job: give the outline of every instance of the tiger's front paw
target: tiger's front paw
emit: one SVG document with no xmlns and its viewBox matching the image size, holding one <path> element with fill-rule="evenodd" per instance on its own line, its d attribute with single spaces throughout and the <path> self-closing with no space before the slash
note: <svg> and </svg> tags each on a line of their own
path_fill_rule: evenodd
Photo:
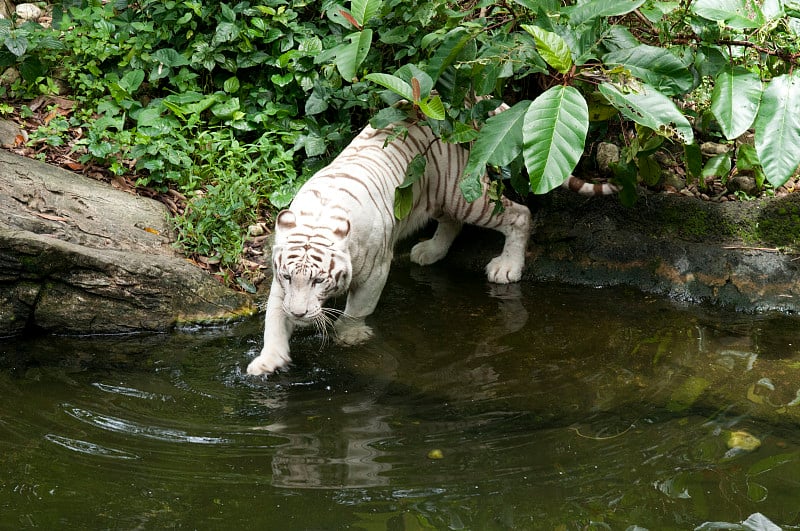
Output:
<svg viewBox="0 0 800 531">
<path fill-rule="evenodd" d="M 419 265 L 430 265 L 442 259 L 446 255 L 448 248 L 438 245 L 437 242 L 432 239 L 418 243 L 411 249 L 410 256 L 411 261 Z"/>
<path fill-rule="evenodd" d="M 524 260 L 514 260 L 502 255 L 496 257 L 490 261 L 486 268 L 487 277 L 490 282 L 501 284 L 505 284 L 517 282 L 521 279 L 524 264 Z"/>
<path fill-rule="evenodd" d="M 259 356 L 255 358 L 248 364 L 247 373 L 251 375 L 271 374 L 277 370 L 286 367 L 291 361 L 289 354 L 288 349 L 284 350 L 274 348 L 268 349 L 266 346 L 262 351 Z"/>
<path fill-rule="evenodd" d="M 356 345 L 364 342 L 370 339 L 373 335 L 372 328 L 362 323 L 354 324 L 338 325 L 335 327 L 336 335 L 336 342 L 341 345 L 350 346 Z"/>
</svg>

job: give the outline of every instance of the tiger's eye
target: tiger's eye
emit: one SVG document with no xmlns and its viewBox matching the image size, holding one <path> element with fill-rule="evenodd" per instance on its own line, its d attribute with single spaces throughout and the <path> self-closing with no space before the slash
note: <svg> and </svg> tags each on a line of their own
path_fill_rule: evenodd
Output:
<svg viewBox="0 0 800 531">
<path fill-rule="evenodd" d="M 324 279 L 320 277 L 315 277 L 312 282 L 316 285 L 316 284 L 320 284 L 325 281 L 324 280 Z"/>
</svg>

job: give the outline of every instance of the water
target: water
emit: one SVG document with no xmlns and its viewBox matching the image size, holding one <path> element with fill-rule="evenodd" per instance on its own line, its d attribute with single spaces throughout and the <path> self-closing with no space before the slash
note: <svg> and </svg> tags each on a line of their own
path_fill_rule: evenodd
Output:
<svg viewBox="0 0 800 531">
<path fill-rule="evenodd" d="M 493 288 L 476 276 L 450 277 L 446 269 L 399 266 L 394 271 L 373 321 L 376 339 L 361 347 L 342 349 L 306 332 L 294 338 L 292 370 L 267 379 L 247 377 L 242 370 L 260 347 L 261 322 L 256 319 L 213 330 L 187 330 L 165 335 L 99 338 L 50 338 L 0 343 L 0 528 L 364 529 L 369 530 L 456 529 L 692 529 L 706 522 L 738 523 L 757 512 L 785 529 L 800 527 L 800 432 L 795 401 L 800 384 L 800 363 L 795 320 L 763 318 L 682 307 L 623 289 L 590 289 L 545 283 Z M 755 450 L 728 448 L 727 433 L 744 429 L 762 444 Z"/>
</svg>

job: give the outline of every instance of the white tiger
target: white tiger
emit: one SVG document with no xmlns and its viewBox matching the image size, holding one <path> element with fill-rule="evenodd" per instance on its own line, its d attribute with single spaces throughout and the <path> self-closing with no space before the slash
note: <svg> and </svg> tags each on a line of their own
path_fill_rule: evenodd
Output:
<svg viewBox="0 0 800 531">
<path fill-rule="evenodd" d="M 296 325 L 313 324 L 323 328 L 331 320 L 322 305 L 331 297 L 348 293 L 344 312 L 335 323 L 334 329 L 338 342 L 348 345 L 358 344 L 373 335 L 365 320 L 375 309 L 389 273 L 395 244 L 433 219 L 439 222 L 432 239 L 416 244 L 411 251 L 411 261 L 421 265 L 431 264 L 444 257 L 464 222 L 494 229 L 505 235 L 503 251 L 486 266 L 488 281 L 502 284 L 519 281 L 522 275 L 527 242 L 530 234 L 531 216 L 527 207 L 502 198 L 503 210 L 495 214 L 495 204 L 485 195 L 469 204 L 463 197 L 458 186 L 469 152 L 461 146 L 440 141 L 428 127 L 406 123 L 408 135 L 389 141 L 393 130 L 366 127 L 332 163 L 318 172 L 302 186 L 289 208 L 277 215 L 273 256 L 273 277 L 266 311 L 263 350 L 248 364 L 247 373 L 255 375 L 273 372 L 290 364 L 289 339 Z M 425 173 L 413 186 L 413 204 L 410 214 L 402 220 L 396 219 L 393 208 L 395 188 L 403 182 L 408 165 L 418 153 L 427 159 Z M 577 192 L 589 195 L 614 192 L 609 184 L 601 190 L 585 185 Z M 572 177 L 571 183 L 583 182 Z M 489 181 L 484 177 L 484 191 Z"/>
</svg>

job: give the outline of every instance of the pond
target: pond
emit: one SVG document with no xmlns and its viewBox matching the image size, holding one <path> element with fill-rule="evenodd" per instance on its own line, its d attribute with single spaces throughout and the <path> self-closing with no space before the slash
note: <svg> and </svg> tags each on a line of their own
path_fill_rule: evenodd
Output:
<svg viewBox="0 0 800 531">
<path fill-rule="evenodd" d="M 493 287 L 475 275 L 397 264 L 372 323 L 376 338 L 361 347 L 341 348 L 310 332 L 295 335 L 292 369 L 268 378 L 247 376 L 243 369 L 260 348 L 261 320 L 254 319 L 215 329 L 184 330 L 162 335 L 81 338 L 51 337 L 0 342 L 0 527 L 33 528 L 363 529 L 368 530 L 457 529 L 744 529 L 739 522 L 774 523 L 787 529 L 800 527 L 800 349 L 796 321 L 786 317 L 758 317 L 683 306 L 626 289 L 593 289 L 543 283 Z"/>
</svg>

